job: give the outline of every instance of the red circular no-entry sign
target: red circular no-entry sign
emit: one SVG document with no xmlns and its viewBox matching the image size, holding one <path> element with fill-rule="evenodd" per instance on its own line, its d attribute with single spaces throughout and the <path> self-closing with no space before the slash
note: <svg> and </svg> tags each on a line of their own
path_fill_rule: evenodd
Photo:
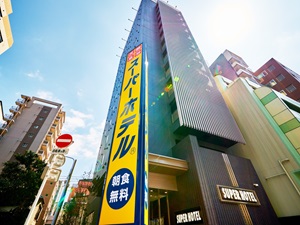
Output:
<svg viewBox="0 0 300 225">
<path fill-rule="evenodd" d="M 60 135 L 56 140 L 56 146 L 59 148 L 65 148 L 69 146 L 69 145 L 73 143 L 73 139 L 71 135 L 69 134 L 62 134 L 64 135 Z"/>
</svg>

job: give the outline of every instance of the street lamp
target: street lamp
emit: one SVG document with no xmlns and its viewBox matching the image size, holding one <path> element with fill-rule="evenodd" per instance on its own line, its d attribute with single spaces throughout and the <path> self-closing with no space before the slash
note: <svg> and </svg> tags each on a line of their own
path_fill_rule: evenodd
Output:
<svg viewBox="0 0 300 225">
<path fill-rule="evenodd" d="M 70 171 L 68 175 L 66 184 L 62 193 L 60 200 L 59 199 L 58 204 L 52 221 L 51 225 L 55 225 L 58 218 L 58 216 L 62 207 L 64 201 L 68 186 L 69 186 L 70 179 L 71 179 L 74 168 L 76 164 L 77 160 L 71 157 L 67 156 L 64 157 L 69 158 L 73 160 L 73 163 Z"/>
</svg>

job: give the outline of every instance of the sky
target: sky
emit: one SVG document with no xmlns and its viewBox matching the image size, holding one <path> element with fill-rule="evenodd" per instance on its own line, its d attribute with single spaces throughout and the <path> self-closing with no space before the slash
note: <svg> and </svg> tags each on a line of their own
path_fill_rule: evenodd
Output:
<svg viewBox="0 0 300 225">
<path fill-rule="evenodd" d="M 64 104 L 63 109 L 66 113 L 66 120 L 62 133 L 70 133 L 73 137 L 74 143 L 70 148 L 68 156 L 78 160 L 73 175 L 72 182 L 76 182 L 86 173 L 94 169 L 114 83 L 120 58 L 116 55 L 121 55 L 125 42 L 121 39 L 127 39 L 130 29 L 141 0 L 111 0 L 107 1 L 99 0 L 11 0 L 13 12 L 9 17 L 14 40 L 14 45 L 0 56 L 0 99 L 3 103 L 4 113 L 9 113 L 9 109 L 21 94 L 43 98 Z M 272 57 L 299 74 L 300 70 L 300 61 L 298 55 L 300 51 L 300 0 L 169 0 L 169 4 L 178 8 L 182 13 L 208 65 L 211 65 L 218 56 L 227 49 L 242 57 L 254 72 Z M 68 159 L 63 169 L 63 178 L 67 175 L 71 167 L 72 160 Z"/>
</svg>

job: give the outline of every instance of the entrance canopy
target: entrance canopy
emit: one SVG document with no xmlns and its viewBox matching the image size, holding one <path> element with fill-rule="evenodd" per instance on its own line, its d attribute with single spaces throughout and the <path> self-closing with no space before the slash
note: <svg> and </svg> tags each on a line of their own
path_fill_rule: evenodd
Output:
<svg viewBox="0 0 300 225">
<path fill-rule="evenodd" d="M 187 161 L 175 158 L 149 153 L 149 188 L 152 188 L 166 190 L 177 191 L 177 187 L 176 176 L 178 176 L 182 174 L 188 170 L 188 166 Z"/>
</svg>

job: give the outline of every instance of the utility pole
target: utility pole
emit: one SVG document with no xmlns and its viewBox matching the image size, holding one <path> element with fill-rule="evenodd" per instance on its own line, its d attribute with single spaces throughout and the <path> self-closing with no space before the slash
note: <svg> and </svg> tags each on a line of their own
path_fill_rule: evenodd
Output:
<svg viewBox="0 0 300 225">
<path fill-rule="evenodd" d="M 66 156 L 64 157 L 69 158 L 73 160 L 73 164 L 68 176 L 67 179 L 66 185 L 61 196 L 60 201 L 59 199 L 58 204 L 52 221 L 51 225 L 55 225 L 56 223 L 61 209 L 65 198 L 68 186 L 69 186 L 70 180 L 72 176 L 73 171 L 76 164 L 77 160 L 71 157 Z"/>
</svg>

